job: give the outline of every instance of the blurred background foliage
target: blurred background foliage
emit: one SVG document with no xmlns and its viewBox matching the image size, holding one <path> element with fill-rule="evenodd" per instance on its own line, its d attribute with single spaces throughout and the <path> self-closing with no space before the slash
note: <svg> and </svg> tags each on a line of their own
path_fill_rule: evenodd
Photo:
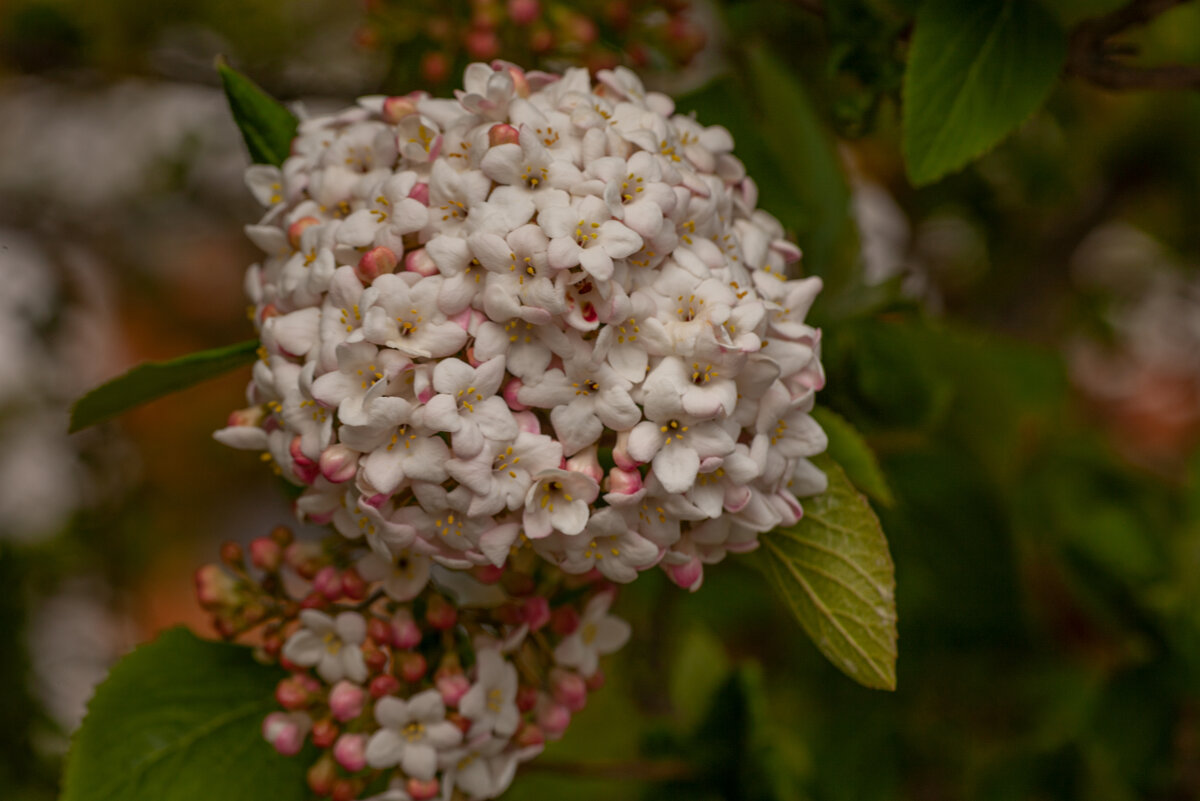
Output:
<svg viewBox="0 0 1200 801">
<path fill-rule="evenodd" d="M 624 592 L 620 610 L 635 623 L 636 640 L 609 668 L 609 687 L 506 798 L 873 799 L 1187 799 L 1200 797 L 1200 93 L 1200 2 L 1045 0 L 1035 11 L 1058 27 L 1062 48 L 1046 100 L 982 157 L 938 180 L 913 186 L 903 157 L 906 69 L 923 14 L 956 9 L 953 0 L 634 0 L 562 2 L 191 0 L 154 4 L 121 0 L 9 0 L 0 14 L 0 448 L 0 615 L 8 649 L 0 664 L 0 792 L 6 798 L 53 799 L 61 756 L 92 685 L 129 645 L 181 620 L 203 629 L 191 599 L 191 570 L 214 557 L 219 539 L 255 537 L 289 516 L 285 495 L 258 463 L 222 449 L 207 436 L 239 402 L 246 374 L 231 375 L 67 439 L 66 407 L 82 390 L 135 364 L 246 338 L 241 272 L 256 256 L 239 231 L 256 211 L 239 178 L 246 156 L 224 108 L 212 61 L 219 52 L 277 96 L 323 111 L 366 92 L 449 91 L 471 59 L 500 57 L 544 67 L 631 65 L 706 123 L 728 126 L 768 208 L 805 249 L 804 269 L 827 281 L 817 308 L 829 380 L 821 403 L 858 427 L 877 454 L 894 498 L 876 505 L 896 561 L 900 640 L 899 689 L 891 695 L 862 689 L 827 665 L 744 559 L 730 558 L 691 596 L 650 572 Z"/>
</svg>

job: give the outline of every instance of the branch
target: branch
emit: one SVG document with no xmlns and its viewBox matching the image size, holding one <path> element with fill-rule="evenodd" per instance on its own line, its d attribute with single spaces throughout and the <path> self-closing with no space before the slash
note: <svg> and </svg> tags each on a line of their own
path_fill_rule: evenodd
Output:
<svg viewBox="0 0 1200 801">
<path fill-rule="evenodd" d="M 1068 73 L 1105 88 L 1115 90 L 1156 89 L 1163 90 L 1200 89 L 1200 65 L 1173 65 L 1154 67 L 1137 67 L 1122 63 L 1115 57 L 1133 54 L 1134 49 L 1127 45 L 1113 42 L 1109 40 L 1133 27 L 1144 25 L 1185 0 L 1136 0 L 1109 14 L 1082 22 L 1071 32 L 1066 69 Z"/>
<path fill-rule="evenodd" d="M 681 760 L 669 760 L 655 761 L 637 760 L 625 762 L 608 761 L 600 762 L 535 761 L 523 765 L 523 770 L 528 772 L 545 773 L 587 778 L 660 782 L 671 781 L 695 778 L 695 767 L 689 763 Z"/>
</svg>

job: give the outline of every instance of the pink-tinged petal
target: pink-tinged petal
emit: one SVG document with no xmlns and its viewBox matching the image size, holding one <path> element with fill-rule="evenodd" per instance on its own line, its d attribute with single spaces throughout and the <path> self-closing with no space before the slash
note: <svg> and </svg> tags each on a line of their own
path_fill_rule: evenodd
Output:
<svg viewBox="0 0 1200 801">
<path fill-rule="evenodd" d="M 699 467 L 699 458 L 693 449 L 680 445 L 670 444 L 660 450 L 653 460 L 653 470 L 666 492 L 675 494 L 685 492 L 693 486 Z"/>
<path fill-rule="evenodd" d="M 521 528 L 515 523 L 498 526 L 480 536 L 478 548 L 495 566 L 500 567 L 504 565 L 508 557 L 512 545 Z"/>
<path fill-rule="evenodd" d="M 399 764 L 405 750 L 405 742 L 397 732 L 389 728 L 385 728 L 377 731 L 373 734 L 368 742 L 365 752 L 366 763 L 375 769 L 391 767 Z"/>
<path fill-rule="evenodd" d="M 645 463 L 651 461 L 663 446 L 664 436 L 660 429 L 659 424 L 649 421 L 643 421 L 635 426 L 630 432 L 627 450 L 629 456 L 639 463 Z"/>
</svg>

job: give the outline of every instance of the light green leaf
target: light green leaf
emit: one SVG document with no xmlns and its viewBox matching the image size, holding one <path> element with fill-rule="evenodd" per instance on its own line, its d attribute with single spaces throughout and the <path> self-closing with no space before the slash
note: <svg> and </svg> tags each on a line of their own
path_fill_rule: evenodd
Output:
<svg viewBox="0 0 1200 801">
<path fill-rule="evenodd" d="M 229 66 L 222 58 L 218 58 L 216 66 L 221 78 L 232 114 L 242 134 L 254 163 L 281 166 L 290 153 L 291 142 L 297 133 L 298 120 L 286 107 L 265 92 L 253 82 Z"/>
<path fill-rule="evenodd" d="M 265 715 L 277 708 L 272 692 L 284 671 L 255 663 L 247 647 L 203 641 L 182 627 L 166 631 L 153 642 L 142 646 L 118 663 L 96 691 L 81 729 L 75 735 L 67 763 L 62 801 L 263 801 L 301 801 L 309 796 L 304 774 L 311 759 L 281 756 L 261 737 L 261 723 Z"/>
<path fill-rule="evenodd" d="M 812 416 L 826 433 L 829 440 L 828 455 L 841 466 L 853 484 L 872 498 L 888 507 L 894 503 L 894 497 L 874 453 L 858 431 L 846 419 L 829 409 L 818 407 L 812 411 Z"/>
<path fill-rule="evenodd" d="M 71 410 L 70 432 L 81 430 L 155 399 L 189 387 L 206 380 L 223 374 L 255 360 L 258 342 L 251 340 L 233 345 L 194 353 L 168 361 L 143 363 L 122 375 L 90 391 L 75 402 Z"/>
<path fill-rule="evenodd" d="M 903 149 L 908 175 L 915 185 L 928 184 L 980 156 L 1010 133 L 1042 104 L 1061 73 L 1066 54 L 1066 35 L 1057 20 L 1034 0 L 927 0 L 918 12 L 903 87 Z"/>
<path fill-rule="evenodd" d="M 896 685 L 897 638 L 893 564 L 880 524 L 865 498 L 855 490 L 840 467 L 826 456 L 814 460 L 827 474 L 830 486 L 824 494 L 804 500 L 804 516 L 796 525 L 761 535 L 765 574 L 822 653 L 837 667 L 866 687 L 892 690 Z"/>
</svg>

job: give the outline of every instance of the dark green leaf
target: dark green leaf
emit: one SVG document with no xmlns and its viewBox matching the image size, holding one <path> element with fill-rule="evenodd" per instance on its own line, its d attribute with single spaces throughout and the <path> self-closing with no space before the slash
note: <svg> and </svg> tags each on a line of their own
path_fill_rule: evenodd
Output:
<svg viewBox="0 0 1200 801">
<path fill-rule="evenodd" d="M 150 401 L 220 375 L 254 361 L 258 344 L 254 339 L 233 345 L 194 353 L 168 361 L 143 363 L 124 374 L 92 390 L 76 401 L 71 411 L 70 431 L 74 432 L 91 426 Z"/>
<path fill-rule="evenodd" d="M 761 539 L 766 576 L 823 654 L 838 668 L 868 688 L 895 689 L 896 681 L 897 638 L 893 564 L 880 524 L 865 498 L 855 490 L 842 470 L 828 456 L 815 460 L 830 478 L 827 492 L 804 501 L 804 516 L 796 525 L 764 534 Z"/>
<path fill-rule="evenodd" d="M 1066 36 L 1056 19 L 1033 0 L 981 0 L 975 4 L 955 0 L 927 0 L 918 13 L 904 82 L 903 147 L 908 175 L 915 185 L 927 184 L 979 157 L 1010 133 L 1042 104 L 1061 72 L 1066 54 Z"/>
<path fill-rule="evenodd" d="M 84 724 L 74 737 L 67 764 L 62 801 L 263 801 L 301 801 L 309 796 L 305 776 L 309 759 L 280 756 L 260 735 L 263 717 L 277 707 L 272 691 L 284 672 L 255 663 L 247 647 L 203 641 L 182 627 L 163 632 L 153 643 L 141 646 L 116 665 L 92 698 Z"/>
<path fill-rule="evenodd" d="M 826 433 L 829 440 L 828 455 L 841 466 L 853 484 L 872 498 L 886 505 L 892 505 L 894 498 L 874 453 L 858 431 L 843 417 L 825 407 L 816 407 L 811 414 Z"/>
<path fill-rule="evenodd" d="M 290 146 L 298 127 L 298 120 L 286 107 L 265 92 L 249 79 L 232 68 L 222 59 L 218 59 L 217 66 L 234 119 L 242 133 L 253 163 L 281 166 L 290 153 Z"/>
</svg>

